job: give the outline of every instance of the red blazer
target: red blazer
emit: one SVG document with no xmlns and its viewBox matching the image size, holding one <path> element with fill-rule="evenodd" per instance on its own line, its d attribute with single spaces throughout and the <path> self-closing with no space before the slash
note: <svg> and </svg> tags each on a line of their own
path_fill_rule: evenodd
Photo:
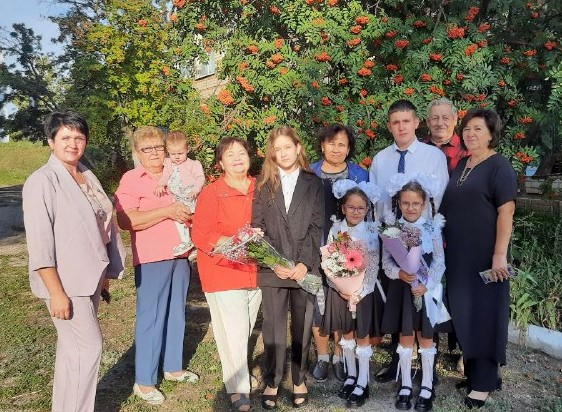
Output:
<svg viewBox="0 0 562 412">
<path fill-rule="evenodd" d="M 251 182 L 247 194 L 242 193 L 226 184 L 223 175 L 218 180 L 204 188 L 198 197 L 192 225 L 192 239 L 198 250 L 197 265 L 203 292 L 213 292 L 237 289 L 251 289 L 256 288 L 256 266 L 240 264 L 229 261 L 219 256 L 211 254 L 212 249 L 221 236 L 232 236 L 242 227 L 246 224 L 250 224 L 255 184 L 255 179 L 251 177 Z"/>
</svg>

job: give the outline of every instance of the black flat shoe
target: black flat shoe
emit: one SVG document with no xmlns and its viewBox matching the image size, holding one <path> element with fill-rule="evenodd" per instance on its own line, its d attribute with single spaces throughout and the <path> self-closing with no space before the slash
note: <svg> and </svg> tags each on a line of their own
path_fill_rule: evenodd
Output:
<svg viewBox="0 0 562 412">
<path fill-rule="evenodd" d="M 346 403 L 346 407 L 354 409 L 354 408 L 358 408 L 364 405 L 367 398 L 369 398 L 369 386 L 364 387 L 360 385 L 354 385 L 353 392 L 357 388 L 361 389 L 362 393 L 359 395 L 352 393 L 349 396 Z"/>
<path fill-rule="evenodd" d="M 485 404 L 485 400 L 480 400 L 471 398 L 467 396 L 464 399 L 464 404 L 470 409 L 478 409 L 484 406 Z"/>
<path fill-rule="evenodd" d="M 245 412 L 250 412 L 252 409 L 252 407 L 250 399 L 244 394 L 240 394 L 240 398 L 238 400 L 234 401 L 231 400 L 231 406 L 233 411 L 238 412 L 242 412 L 241 408 L 245 406 L 249 406 L 249 409 Z"/>
<path fill-rule="evenodd" d="M 396 378 L 397 368 L 397 364 L 392 363 L 386 367 L 382 368 L 375 376 L 375 381 L 379 383 L 384 383 L 389 382 L 395 379 Z"/>
<path fill-rule="evenodd" d="M 409 410 L 412 406 L 411 402 L 412 394 L 412 388 L 407 386 L 403 386 L 398 390 L 398 394 L 396 395 L 395 408 L 401 410 Z M 404 389 L 409 390 L 409 394 L 407 395 L 399 395 L 400 391 Z"/>
<path fill-rule="evenodd" d="M 261 405 L 263 409 L 270 410 L 276 409 L 278 406 L 277 402 L 278 398 L 278 393 L 274 394 L 266 394 L 262 393 L 261 398 Z"/>
<path fill-rule="evenodd" d="M 468 380 L 464 380 L 455 384 L 455 388 L 460 391 L 465 390 L 467 394 L 471 392 L 472 389 L 468 383 Z"/>
<path fill-rule="evenodd" d="M 308 404 L 309 401 L 308 392 L 306 393 L 293 393 L 292 398 L 292 404 L 294 408 L 299 408 L 303 407 Z M 302 401 L 298 402 L 297 401 L 302 399 Z"/>
<path fill-rule="evenodd" d="M 431 394 L 430 398 L 426 398 L 419 396 L 418 397 L 415 404 L 414 408 L 416 412 L 427 412 L 432 410 L 433 404 L 434 393 L 433 389 L 423 386 L 420 387 L 420 392 L 425 389 L 425 390 L 430 392 Z"/>
<path fill-rule="evenodd" d="M 357 378 L 349 375 L 347 379 L 353 379 L 353 383 L 351 384 L 346 384 L 344 383 L 341 387 L 338 393 L 338 397 L 342 399 L 347 400 L 352 392 L 353 392 Z"/>
</svg>

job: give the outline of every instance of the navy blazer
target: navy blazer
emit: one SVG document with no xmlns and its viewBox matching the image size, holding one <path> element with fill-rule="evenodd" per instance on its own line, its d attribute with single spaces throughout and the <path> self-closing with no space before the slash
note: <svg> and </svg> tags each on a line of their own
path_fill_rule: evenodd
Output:
<svg viewBox="0 0 562 412">
<path fill-rule="evenodd" d="M 320 178 L 313 173 L 301 170 L 298 177 L 295 189 L 288 213 L 285 208 L 284 198 L 281 186 L 277 189 L 272 199 L 269 183 L 260 190 L 256 190 L 252 210 L 252 227 L 258 227 L 262 229 L 265 237 L 282 255 L 296 263 L 302 263 L 307 266 L 309 273 L 320 276 L 320 253 L 319 248 L 321 244 L 324 221 L 324 199 L 323 186 Z M 295 280 L 287 279 L 280 279 L 270 268 L 259 268 L 257 282 L 258 286 L 283 287 L 295 288 L 299 287 Z"/>
</svg>

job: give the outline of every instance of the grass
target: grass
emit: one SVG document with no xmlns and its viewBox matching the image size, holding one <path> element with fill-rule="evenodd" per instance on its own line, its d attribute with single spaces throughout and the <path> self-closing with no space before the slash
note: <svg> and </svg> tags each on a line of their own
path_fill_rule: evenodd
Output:
<svg viewBox="0 0 562 412">
<path fill-rule="evenodd" d="M 168 400 L 161 407 L 151 407 L 130 394 L 134 378 L 134 356 L 133 337 L 135 302 L 134 284 L 129 257 L 128 270 L 123 280 L 111 282 L 112 301 L 109 305 L 101 303 L 99 316 L 104 338 L 104 345 L 95 411 L 110 412 L 228 411 L 228 404 L 221 380 L 220 363 L 212 335 L 209 313 L 196 276 L 192 280 L 187 308 L 187 324 L 184 348 L 184 360 L 188 368 L 201 376 L 197 384 L 179 384 L 165 381 L 158 384 Z M 0 244 L 0 378 L 0 412 L 13 410 L 48 412 L 50 403 L 55 342 L 55 332 L 44 304 L 32 296 L 28 286 L 25 249 L 7 249 Z M 562 412 L 560 396 L 562 362 L 535 351 L 509 346 L 509 367 L 504 369 L 504 390 L 494 395 L 483 411 L 505 412 L 523 410 Z M 462 395 L 453 388 L 460 376 L 451 366 L 450 355 L 446 355 L 438 365 L 440 378 L 434 412 L 463 412 Z M 308 380 L 311 402 L 302 412 L 320 411 L 342 412 L 346 410 L 341 400 L 335 396 L 340 385 L 331 378 L 325 385 Z M 364 410 L 394 411 L 393 402 L 396 384 L 392 383 L 381 385 L 371 383 L 371 399 Z M 252 373 L 259 378 L 263 361 L 263 348 L 258 325 L 253 337 Z M 279 412 L 290 410 L 290 383 L 285 381 L 281 390 Z M 378 349 L 372 359 L 372 373 L 388 360 L 387 353 Z M 259 388 L 252 395 L 254 405 L 259 408 Z"/>
<path fill-rule="evenodd" d="M 44 146 L 40 143 L 32 143 L 27 141 L 18 142 L 0 143 L 0 187 L 19 185 L 23 183 L 30 174 L 45 163 L 49 157 L 50 151 L 49 146 Z"/>
</svg>

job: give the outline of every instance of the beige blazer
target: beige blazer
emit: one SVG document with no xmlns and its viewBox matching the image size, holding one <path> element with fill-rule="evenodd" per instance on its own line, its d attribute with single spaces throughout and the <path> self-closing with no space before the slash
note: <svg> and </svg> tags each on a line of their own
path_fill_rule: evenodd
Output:
<svg viewBox="0 0 562 412">
<path fill-rule="evenodd" d="M 50 298 L 49 293 L 36 270 L 47 267 L 56 267 L 66 294 L 70 297 L 93 295 L 103 274 L 109 278 L 121 278 L 124 268 L 125 252 L 116 225 L 112 221 L 111 239 L 109 244 L 104 244 L 96 221 L 96 217 L 89 202 L 76 182 L 58 159 L 52 155 L 47 163 L 32 174 L 26 181 L 23 188 L 23 204 L 24 220 L 29 258 L 29 277 L 32 292 L 39 298 Z M 91 181 L 101 189 L 101 185 L 93 173 L 79 162 L 79 170 Z"/>
</svg>

